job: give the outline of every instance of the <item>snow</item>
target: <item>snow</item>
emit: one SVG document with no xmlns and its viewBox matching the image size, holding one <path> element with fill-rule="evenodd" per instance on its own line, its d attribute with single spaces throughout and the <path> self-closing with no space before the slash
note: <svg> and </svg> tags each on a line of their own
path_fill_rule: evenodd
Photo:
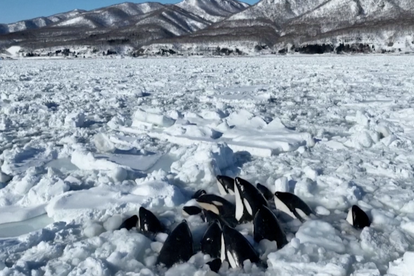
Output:
<svg viewBox="0 0 414 276">
<path fill-rule="evenodd" d="M 17 57 L 19 52 L 22 48 L 19 46 L 13 46 L 9 47 L 7 50 L 6 48 L 7 54 L 8 52 L 11 56 L 16 57 Z"/>
<path fill-rule="evenodd" d="M 198 251 L 188 262 L 167 269 L 156 266 L 156 259 L 169 233 L 160 233 L 153 240 L 135 230 L 118 229 L 123 220 L 137 214 L 141 206 L 151 210 L 169 230 L 182 221 L 182 206 L 197 204 L 191 197 L 199 188 L 218 195 L 216 175 L 239 176 L 254 183 L 261 183 L 271 190 L 295 193 L 315 211 L 315 216 L 304 223 L 278 215 L 281 226 L 287 235 L 288 244 L 279 251 L 273 242 L 255 243 L 252 238 L 252 225 L 248 223 L 236 226 L 259 252 L 267 268 L 247 263 L 244 269 L 230 269 L 224 263 L 219 275 L 413 275 L 414 207 L 413 171 L 414 161 L 413 56 L 293 56 L 233 58 L 197 58 L 93 60 L 22 60 L 1 62 L 0 70 L 0 275 L 213 275 L 206 264 L 211 259 Z M 373 224 L 358 231 L 345 221 L 349 209 L 354 203 L 366 212 Z M 193 235 L 196 248 L 207 226 L 199 217 L 186 217 Z"/>
</svg>

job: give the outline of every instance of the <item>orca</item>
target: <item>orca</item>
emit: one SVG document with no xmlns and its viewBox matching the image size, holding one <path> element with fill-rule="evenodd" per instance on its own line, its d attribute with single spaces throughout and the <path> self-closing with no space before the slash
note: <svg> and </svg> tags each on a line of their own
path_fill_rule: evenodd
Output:
<svg viewBox="0 0 414 276">
<path fill-rule="evenodd" d="M 221 239 L 221 252 L 220 256 L 222 263 L 225 259 L 229 263 L 230 267 L 235 268 L 242 267 L 245 260 L 249 260 L 253 263 L 256 263 L 260 261 L 258 254 L 252 246 L 244 236 L 238 231 L 225 225 L 223 228 Z"/>
<path fill-rule="evenodd" d="M 176 263 L 182 262 L 186 262 L 190 259 L 193 254 L 193 243 L 192 234 L 185 219 L 169 234 L 159 254 L 157 261 L 158 264 L 162 264 L 168 268 L 172 266 Z"/>
<path fill-rule="evenodd" d="M 225 216 L 221 216 L 209 210 L 204 210 L 203 212 L 205 220 L 206 221 L 210 223 L 213 223 L 214 221 L 218 221 L 222 227 L 223 226 L 226 225 L 230 227 L 235 227 L 238 223 L 238 222 L 233 215 Z"/>
<path fill-rule="evenodd" d="M 266 200 L 263 196 L 258 189 L 249 182 L 241 178 L 237 177 L 235 179 L 235 199 L 236 203 L 235 216 L 238 221 L 251 221 L 258 210 L 263 206 L 269 206 Z"/>
<path fill-rule="evenodd" d="M 217 183 L 219 191 L 221 195 L 232 194 L 234 194 L 235 190 L 234 185 L 234 179 L 230 177 L 222 175 L 217 175 L 216 177 L 218 181 L 218 183 Z"/>
<path fill-rule="evenodd" d="M 133 227 L 137 227 L 138 220 L 138 216 L 136 215 L 134 215 L 124 221 L 120 226 L 118 229 L 126 228 L 128 230 L 132 229 Z"/>
<path fill-rule="evenodd" d="M 184 206 L 182 212 L 184 216 L 186 216 L 197 215 L 202 214 L 203 210 L 200 207 L 196 206 Z"/>
<path fill-rule="evenodd" d="M 158 219 L 152 212 L 148 210 L 143 207 L 140 207 L 139 212 L 139 229 L 142 233 L 146 234 L 153 235 L 159 232 L 163 232 L 165 229 L 164 227 Z"/>
<path fill-rule="evenodd" d="M 269 201 L 270 200 L 274 197 L 273 193 L 265 186 L 259 183 L 257 183 L 256 186 L 257 188 L 262 194 L 265 198 L 265 199 Z"/>
<path fill-rule="evenodd" d="M 313 213 L 309 206 L 304 202 L 297 196 L 291 193 L 285 192 L 276 192 L 274 197 L 276 208 L 281 211 L 285 213 L 291 217 L 295 219 L 296 218 L 302 222 L 309 219 L 309 216 Z"/>
<path fill-rule="evenodd" d="M 234 215 L 235 211 L 235 207 L 234 204 L 221 197 L 214 194 L 205 194 L 196 199 L 196 200 L 201 207 L 206 210 L 210 210 L 218 215 L 225 216 Z"/>
<path fill-rule="evenodd" d="M 286 235 L 280 226 L 276 216 L 268 207 L 264 206 L 255 214 L 254 220 L 254 240 L 259 243 L 262 239 L 266 239 L 270 241 L 276 241 L 278 249 L 284 247 L 287 243 Z"/>
<path fill-rule="evenodd" d="M 349 210 L 346 220 L 349 223 L 355 228 L 358 229 L 362 229 L 365 227 L 369 227 L 371 223 L 369 218 L 365 212 L 359 207 L 357 205 L 353 205 Z"/>
<path fill-rule="evenodd" d="M 215 259 L 211 261 L 206 263 L 210 268 L 211 271 L 218 273 L 218 272 L 220 268 L 222 263 L 220 259 L 218 258 L 216 259 Z"/>
<path fill-rule="evenodd" d="M 201 249 L 202 253 L 210 255 L 211 258 L 219 258 L 220 256 L 221 239 L 222 231 L 220 227 L 219 223 L 217 220 L 212 223 L 209 226 L 205 232 L 201 241 Z"/>
<path fill-rule="evenodd" d="M 203 195 L 207 194 L 205 190 L 200 190 L 196 191 L 192 197 L 194 199 L 196 199 Z"/>
</svg>

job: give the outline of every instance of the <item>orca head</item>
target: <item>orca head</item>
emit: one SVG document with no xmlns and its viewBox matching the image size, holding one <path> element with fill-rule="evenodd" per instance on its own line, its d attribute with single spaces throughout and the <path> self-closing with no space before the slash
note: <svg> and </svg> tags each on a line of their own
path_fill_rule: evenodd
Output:
<svg viewBox="0 0 414 276">
<path fill-rule="evenodd" d="M 220 268 L 222 263 L 221 259 L 217 258 L 213 260 L 206 263 L 209 266 L 210 270 L 216 273 L 218 273 L 218 272 Z"/>
<path fill-rule="evenodd" d="M 276 208 L 287 214 L 293 218 L 296 218 L 303 222 L 305 220 L 309 219 L 309 216 L 313 213 L 310 207 L 301 199 L 293 193 L 286 192 L 282 192 L 276 191 L 274 196 Z"/>
<path fill-rule="evenodd" d="M 145 234 L 149 234 L 151 235 L 164 231 L 164 227 L 163 226 L 156 216 L 150 211 L 141 206 L 139 210 L 139 230 Z"/>
<path fill-rule="evenodd" d="M 221 261 L 227 260 L 232 268 L 242 267 L 245 260 L 249 259 L 252 263 L 256 263 L 260 261 L 259 257 L 257 253 L 247 239 L 238 231 L 233 228 L 229 227 L 225 225 L 223 228 L 222 234 Z"/>
<path fill-rule="evenodd" d="M 218 181 L 218 183 L 217 183 L 219 191 L 221 195 L 232 194 L 234 194 L 234 179 L 230 177 L 222 175 L 217 175 L 216 178 Z"/>
<path fill-rule="evenodd" d="M 211 223 L 205 232 L 201 241 L 201 250 L 204 254 L 208 254 L 213 258 L 218 258 L 220 257 L 221 241 L 221 237 L 222 231 L 218 221 L 216 220 L 212 223 Z"/>
<path fill-rule="evenodd" d="M 253 218 L 246 209 L 245 205 L 245 201 L 243 195 L 242 186 L 237 183 L 237 181 L 236 180 L 234 184 L 235 192 L 235 217 L 237 221 L 250 220 Z"/>
<path fill-rule="evenodd" d="M 128 230 L 132 229 L 133 227 L 137 227 L 138 220 L 138 216 L 136 215 L 134 215 L 124 221 L 120 226 L 118 229 L 126 228 Z"/>
<path fill-rule="evenodd" d="M 371 223 L 369 218 L 367 214 L 359 207 L 357 205 L 353 205 L 349 210 L 346 221 L 351 224 L 354 228 L 358 229 L 362 229 L 365 227 L 369 227 Z"/>
<path fill-rule="evenodd" d="M 265 199 L 269 201 L 270 200 L 274 197 L 273 193 L 265 186 L 259 183 L 257 183 L 256 188 L 261 192 Z"/>
<path fill-rule="evenodd" d="M 203 209 L 211 211 L 217 214 L 217 215 L 221 215 L 226 216 L 233 215 L 235 211 L 235 207 L 232 203 L 221 197 L 213 194 L 208 194 L 200 196 L 196 201 Z"/>
<path fill-rule="evenodd" d="M 176 263 L 181 262 L 185 262 L 189 260 L 193 254 L 193 241 L 192 234 L 187 223 L 184 219 L 168 236 L 158 256 L 157 263 L 165 265 L 168 268 Z"/>
<path fill-rule="evenodd" d="M 184 206 L 182 212 L 184 216 L 198 215 L 202 213 L 202 209 L 196 206 Z"/>
<path fill-rule="evenodd" d="M 226 225 L 230 227 L 235 227 L 238 223 L 234 216 L 222 216 L 218 215 L 213 212 L 208 210 L 204 210 L 203 215 L 204 213 L 205 221 L 212 223 L 215 221 L 218 221 L 221 227 L 222 226 Z"/>
<path fill-rule="evenodd" d="M 244 206 L 246 219 L 252 220 L 257 211 L 263 206 L 269 206 L 266 200 L 259 190 L 253 185 L 249 182 L 239 177 L 235 177 L 235 186 L 238 190 L 239 197 L 242 201 Z M 237 203 L 237 195 L 236 197 L 236 205 Z M 237 210 L 237 204 L 236 207 Z"/>
<path fill-rule="evenodd" d="M 266 206 L 262 206 L 259 211 L 255 215 L 253 224 L 254 226 L 254 240 L 259 243 L 262 239 L 266 239 L 270 241 L 276 241 L 278 249 L 284 247 L 287 243 L 286 235 L 282 229 L 274 213 Z"/>
<path fill-rule="evenodd" d="M 207 194 L 206 191 L 201 189 L 201 190 L 196 191 L 192 197 L 190 198 L 195 199 L 196 199 L 203 195 Z"/>
</svg>

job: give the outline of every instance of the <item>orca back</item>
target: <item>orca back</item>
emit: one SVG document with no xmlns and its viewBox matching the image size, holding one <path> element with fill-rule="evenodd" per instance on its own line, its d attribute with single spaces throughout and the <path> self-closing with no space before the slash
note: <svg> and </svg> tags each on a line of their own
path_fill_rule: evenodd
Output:
<svg viewBox="0 0 414 276">
<path fill-rule="evenodd" d="M 274 197 L 273 193 L 265 186 L 259 183 L 257 183 L 256 186 L 257 189 L 261 192 L 265 199 L 269 201 L 270 200 Z"/>
<path fill-rule="evenodd" d="M 236 192 L 235 190 L 236 202 L 236 218 L 240 221 L 244 219 L 249 221 L 253 220 L 254 216 L 259 209 L 263 206 L 268 206 L 267 201 L 259 190 L 253 185 L 249 182 L 241 178 L 237 177 L 235 179 L 235 186 Z M 243 209 L 242 216 L 240 215 L 241 209 Z M 243 204 L 243 206 L 240 205 Z"/>
<path fill-rule="evenodd" d="M 120 226 L 119 229 L 125 228 L 125 229 L 129 230 L 133 228 L 133 227 L 137 227 L 138 220 L 138 216 L 136 215 L 134 215 L 124 221 Z"/>
<path fill-rule="evenodd" d="M 217 184 L 218 186 L 219 191 L 221 195 L 232 194 L 234 194 L 234 179 L 230 177 L 222 175 L 217 175 L 216 178 L 218 182 Z"/>
<path fill-rule="evenodd" d="M 164 231 L 164 227 L 163 226 L 156 216 L 150 211 L 144 208 L 145 207 L 140 207 L 139 212 L 139 229 L 142 233 L 147 234 L 156 234 L 156 233 Z"/>
<path fill-rule="evenodd" d="M 270 241 L 276 241 L 278 249 L 284 247 L 287 243 L 286 235 L 280 226 L 276 216 L 274 214 L 268 207 L 264 206 L 256 213 L 254 220 L 254 240 L 259 243 L 262 239 L 266 239 Z"/>
<path fill-rule="evenodd" d="M 252 246 L 244 236 L 238 231 L 233 228 L 227 227 L 229 226 L 224 226 L 223 228 L 221 252 L 221 261 L 227 260 L 232 268 L 242 267 L 245 260 L 249 259 L 252 263 L 256 263 L 260 261 L 259 257 L 257 253 Z"/>
<path fill-rule="evenodd" d="M 210 257 L 215 258 L 220 258 L 221 240 L 222 231 L 218 222 L 219 221 L 213 221 L 215 222 L 211 223 L 205 232 L 201 241 L 201 251 L 205 254 L 211 255 L 210 256 Z"/>
<path fill-rule="evenodd" d="M 193 254 L 193 243 L 192 234 L 190 230 L 186 221 L 184 220 L 173 230 L 167 238 L 159 254 L 158 258 L 157 263 L 165 265 L 168 268 L 172 266 L 176 263 L 185 262 L 189 260 Z"/>
</svg>

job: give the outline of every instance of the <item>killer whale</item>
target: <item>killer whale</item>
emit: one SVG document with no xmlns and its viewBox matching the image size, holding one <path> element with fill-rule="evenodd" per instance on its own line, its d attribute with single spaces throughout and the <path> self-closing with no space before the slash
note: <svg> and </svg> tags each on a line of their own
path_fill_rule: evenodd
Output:
<svg viewBox="0 0 414 276">
<path fill-rule="evenodd" d="M 291 217 L 296 218 L 303 222 L 303 221 L 308 220 L 310 215 L 313 213 L 309 206 L 302 200 L 294 194 L 286 192 L 276 192 L 274 198 L 275 204 L 277 209 L 285 213 Z"/>
<path fill-rule="evenodd" d="M 168 268 L 172 266 L 176 263 L 185 262 L 189 260 L 193 254 L 193 243 L 192 234 L 185 219 L 169 234 L 158 256 L 157 263 L 164 265 Z"/>
</svg>

